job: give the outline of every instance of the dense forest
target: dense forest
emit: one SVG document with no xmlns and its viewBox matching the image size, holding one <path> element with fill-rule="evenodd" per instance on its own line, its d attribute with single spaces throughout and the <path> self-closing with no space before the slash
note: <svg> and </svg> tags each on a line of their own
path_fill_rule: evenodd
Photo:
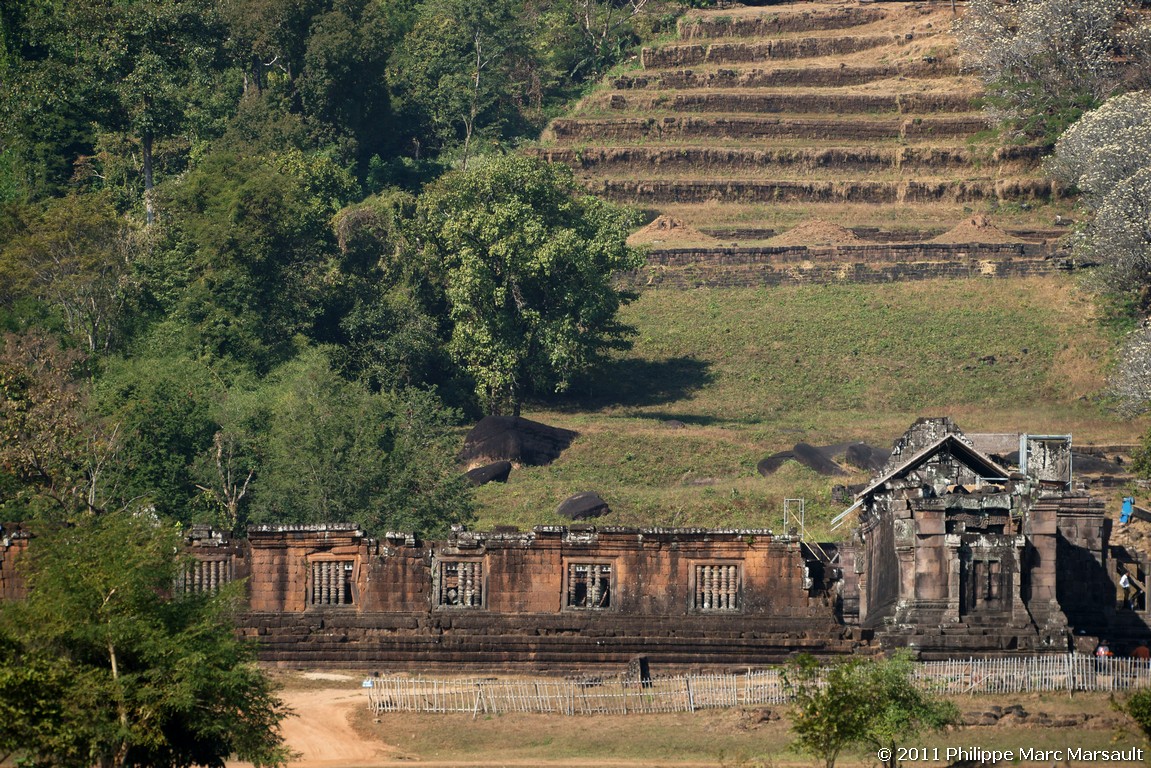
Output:
<svg viewBox="0 0 1151 768">
<path fill-rule="evenodd" d="M 355 520 L 369 527 L 439 532 L 470 517 L 473 503 L 454 463 L 459 425 L 485 412 L 516 412 L 525 396 L 556 391 L 613 349 L 626 347 L 629 330 L 614 319 L 621 300 L 606 277 L 639 262 L 624 242 L 632 214 L 580 194 L 568 169 L 521 158 L 514 149 L 537 135 L 546 118 L 632 52 L 637 39 L 671 27 L 685 5 L 651 0 L 52 0 L 13 0 L 0 13 L 0 332 L 0 520 L 64 520 L 103 510 L 137 508 L 183 523 L 202 521 L 239 531 L 254 523 Z"/>
</svg>

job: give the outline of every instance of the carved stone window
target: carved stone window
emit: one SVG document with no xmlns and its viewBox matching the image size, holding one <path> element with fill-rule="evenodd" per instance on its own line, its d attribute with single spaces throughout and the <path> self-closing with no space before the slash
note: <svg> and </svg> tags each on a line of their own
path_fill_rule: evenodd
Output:
<svg viewBox="0 0 1151 768">
<path fill-rule="evenodd" d="M 184 593 L 205 594 L 215 594 L 226 584 L 234 580 L 231 558 L 226 559 L 195 559 L 185 565 L 180 581 L 180 588 Z"/>
<path fill-rule="evenodd" d="M 605 563 L 569 563 L 566 576 L 566 607 L 575 609 L 602 610 L 611 608 L 612 592 L 612 565 Z"/>
<path fill-rule="evenodd" d="M 482 563 L 478 561 L 449 561 L 440 563 L 437 605 L 448 607 L 481 608 L 483 604 L 483 578 Z"/>
<path fill-rule="evenodd" d="M 309 603 L 314 606 L 329 606 L 352 605 L 354 601 L 353 592 L 353 582 L 354 560 L 327 560 L 310 562 L 310 596 Z"/>
<path fill-rule="evenodd" d="M 734 564 L 701 564 L 694 567 L 693 607 L 696 611 L 738 611 L 740 583 L 739 574 L 739 566 Z"/>
</svg>

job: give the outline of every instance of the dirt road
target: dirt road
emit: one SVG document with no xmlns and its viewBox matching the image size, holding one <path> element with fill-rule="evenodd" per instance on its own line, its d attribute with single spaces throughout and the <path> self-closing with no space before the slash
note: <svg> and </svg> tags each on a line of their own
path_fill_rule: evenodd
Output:
<svg viewBox="0 0 1151 768">
<path fill-rule="evenodd" d="M 366 707 L 367 700 L 361 689 L 344 684 L 337 688 L 283 690 L 280 695 L 295 714 L 283 722 L 283 733 L 290 748 L 299 757 L 288 764 L 293 768 L 376 768 L 402 758 L 393 747 L 357 734 L 348 720 L 358 708 Z M 229 768 L 247 768 L 248 763 L 229 763 Z"/>
</svg>

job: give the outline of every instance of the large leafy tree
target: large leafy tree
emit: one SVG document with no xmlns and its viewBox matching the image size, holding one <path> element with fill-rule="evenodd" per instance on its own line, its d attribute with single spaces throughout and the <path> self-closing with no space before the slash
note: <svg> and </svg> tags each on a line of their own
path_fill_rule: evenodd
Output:
<svg viewBox="0 0 1151 768">
<path fill-rule="evenodd" d="M 120 446 L 116 427 L 93 416 L 88 407 L 88 393 L 83 374 L 84 356 L 76 350 L 63 347 L 57 339 L 39 332 L 5 335 L 0 352 L 0 509 L 8 519 L 67 519 L 79 511 L 103 511 L 116 497 L 110 470 Z"/>
<path fill-rule="evenodd" d="M 888 749 L 890 758 L 884 762 L 893 768 L 898 764 L 896 744 L 926 730 L 937 730 L 958 720 L 958 711 L 953 703 L 939 698 L 916 686 L 911 677 L 913 661 L 907 654 L 903 653 L 881 660 L 855 658 L 823 667 L 812 656 L 802 655 L 789 665 L 785 676 L 793 698 L 792 729 L 799 749 L 816 757 L 827 768 L 833 768 L 841 753 L 849 747 L 860 745 Z"/>
<path fill-rule="evenodd" d="M 149 515 L 119 512 L 81 518 L 74 527 L 41 530 L 23 562 L 31 592 L 27 600 L 3 605 L 0 620 L 0 715 L 0 756 L 6 753 L 40 766 L 158 766 L 220 765 L 231 755 L 263 765 L 282 765 L 287 757 L 277 725 L 287 712 L 264 674 L 255 666 L 250 648 L 234 634 L 228 598 L 173 593 L 179 571 L 179 535 Z"/>
<path fill-rule="evenodd" d="M 168 228 L 163 245 L 141 266 L 142 284 L 161 311 L 187 325 L 195 335 L 199 353 L 241 361 L 262 373 L 295 354 L 295 337 L 316 334 L 332 284 L 330 268 L 336 251 L 328 219 L 353 192 L 354 182 L 328 159 L 289 152 L 277 158 L 247 157 L 222 152 L 208 158 L 167 191 L 164 206 L 180 213 L 179 220 Z"/>
<path fill-rule="evenodd" d="M 374 390 L 393 390 L 436 382 L 442 392 L 451 377 L 451 365 L 443 351 L 444 315 L 446 311 L 435 271 L 421 260 L 412 228 L 416 204 L 415 196 L 392 189 L 370 197 L 341 211 L 334 220 L 340 256 L 339 333 L 334 358 L 345 375 L 365 382 Z"/>
<path fill-rule="evenodd" d="M 107 352 L 121 339 L 129 291 L 130 269 L 142 245 L 140 236 L 127 221 L 116 213 L 107 195 L 69 195 L 51 202 L 27 223 L 23 231 L 0 249 L 0 304 L 12 305 L 22 300 L 34 299 L 55 311 L 73 337 L 91 353 Z"/>
<path fill-rule="evenodd" d="M 618 308 L 631 297 L 613 287 L 612 276 L 618 271 L 639 268 L 642 257 L 624 242 L 634 219 L 630 213 L 581 192 L 569 168 L 519 156 L 501 156 L 471 170 L 451 172 L 423 194 L 418 206 L 430 259 L 440 264 L 453 328 L 448 349 L 474 379 L 476 392 L 487 411 L 497 413 L 510 409 L 517 414 L 527 393 L 565 389 L 573 375 L 598 363 L 608 350 L 629 348 L 632 329 L 618 321 Z"/>
<path fill-rule="evenodd" d="M 1129 323 L 1145 318 L 1151 310 L 1151 93 L 1140 91 L 1113 97 L 1077 121 L 1060 138 L 1046 166 L 1051 173 L 1082 191 L 1082 203 L 1093 218 L 1076 234 L 1076 256 L 1093 267 L 1089 281 L 1114 319 Z M 1121 410 L 1132 416 L 1151 408 L 1151 337 L 1145 324 L 1131 332 L 1122 346 L 1117 366 L 1111 378 L 1110 389 Z"/>
<path fill-rule="evenodd" d="M 310 349 L 272 373 L 255 393 L 237 398 L 222 428 L 247 453 L 246 464 L 253 473 L 250 496 L 241 513 L 260 523 L 357 521 L 374 531 L 405 529 L 430 534 L 445 533 L 452 523 L 468 522 L 472 513 L 472 499 L 455 466 L 448 414 L 432 395 L 416 391 L 372 393 L 357 383 L 345 381 L 332 371 L 326 350 Z"/>
</svg>

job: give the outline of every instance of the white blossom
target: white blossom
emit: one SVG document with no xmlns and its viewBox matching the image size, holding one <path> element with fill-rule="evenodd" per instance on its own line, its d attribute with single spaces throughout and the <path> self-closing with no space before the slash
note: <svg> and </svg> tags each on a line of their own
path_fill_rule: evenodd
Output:
<svg viewBox="0 0 1151 768">
<path fill-rule="evenodd" d="M 1120 88 L 1142 87 L 1140 81 L 1146 74 L 1147 53 L 1151 52 L 1151 26 L 1138 14 L 1139 0 L 1020 0 L 1004 4 L 995 0 L 971 0 L 954 29 L 966 66 L 980 73 L 988 87 L 990 117 L 996 122 L 1052 121 L 1057 125 L 1062 115 L 1097 103 Z M 1117 59 L 1115 52 L 1124 52 L 1128 60 Z"/>
</svg>

